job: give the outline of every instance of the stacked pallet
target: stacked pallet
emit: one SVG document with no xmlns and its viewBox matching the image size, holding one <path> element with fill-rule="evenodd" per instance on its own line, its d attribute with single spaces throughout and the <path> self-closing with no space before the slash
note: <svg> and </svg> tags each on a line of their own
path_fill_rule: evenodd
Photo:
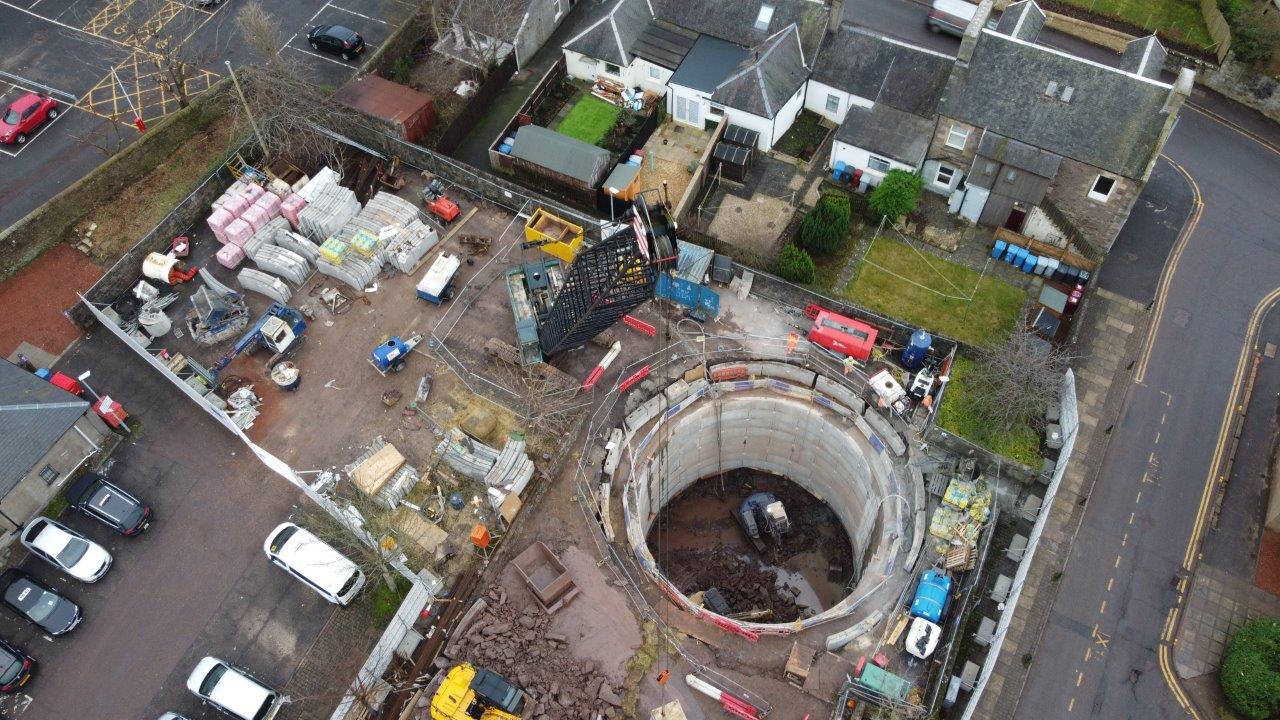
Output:
<svg viewBox="0 0 1280 720">
<path fill-rule="evenodd" d="M 258 251 L 253 260 L 260 270 L 271 273 L 286 279 L 298 286 L 302 285 L 310 273 L 310 266 L 305 258 L 291 251 L 276 245 L 263 245 Z"/>
<path fill-rule="evenodd" d="M 341 229 L 360 212 L 361 207 L 352 191 L 336 184 L 336 176 L 321 173 L 303 188 L 307 193 L 307 205 L 298 213 L 299 229 L 304 235 L 317 242 L 339 234 Z"/>
<path fill-rule="evenodd" d="M 281 304 L 287 304 L 292 294 L 288 286 L 278 278 L 263 272 L 249 268 L 244 268 L 238 273 L 237 278 L 242 287 L 246 290 L 260 293 Z"/>
</svg>

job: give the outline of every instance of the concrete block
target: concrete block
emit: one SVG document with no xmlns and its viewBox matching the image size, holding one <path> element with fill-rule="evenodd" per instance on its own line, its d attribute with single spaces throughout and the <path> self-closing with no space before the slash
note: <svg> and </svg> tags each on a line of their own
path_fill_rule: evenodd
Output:
<svg viewBox="0 0 1280 720">
<path fill-rule="evenodd" d="M 893 428 L 889 420 L 877 412 L 868 412 L 863 417 L 877 433 L 882 441 L 886 443 L 896 456 L 902 456 L 906 450 L 906 445 L 900 434 Z"/>
<path fill-rule="evenodd" d="M 816 373 L 787 363 L 769 361 L 762 363 L 762 373 L 766 376 L 791 381 L 805 388 L 812 388 L 816 377 Z"/>
<path fill-rule="evenodd" d="M 865 401 L 854 392 L 843 385 L 824 376 L 817 376 L 815 389 L 851 410 L 856 415 L 862 415 L 866 405 Z"/>
</svg>

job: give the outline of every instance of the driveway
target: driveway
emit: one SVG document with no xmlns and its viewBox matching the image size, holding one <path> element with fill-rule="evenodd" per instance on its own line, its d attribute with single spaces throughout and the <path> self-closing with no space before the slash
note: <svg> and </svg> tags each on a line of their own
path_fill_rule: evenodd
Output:
<svg viewBox="0 0 1280 720">
<path fill-rule="evenodd" d="M 155 508 L 156 520 L 148 531 L 138 538 L 121 538 L 77 513 L 65 513 L 66 523 L 104 545 L 116 556 L 113 568 L 99 584 L 87 585 L 69 580 L 41 562 L 27 557 L 20 565 L 67 594 L 84 608 L 85 621 L 69 635 L 49 641 L 9 614 L 0 618 L 0 633 L 16 642 L 41 662 L 38 673 L 19 698 L 2 711 L 7 717 L 34 720 L 153 718 L 170 709 L 194 719 L 215 717 L 184 688 L 186 675 L 201 657 L 212 654 L 244 667 L 272 686 L 283 688 L 335 608 L 269 565 L 262 553 L 261 542 L 273 527 L 287 518 L 299 496 L 290 486 L 266 470 L 235 440 L 105 331 L 99 331 L 64 355 L 56 367 L 72 374 L 92 368 L 94 389 L 119 397 L 143 427 L 119 448 L 111 476 Z"/>
</svg>

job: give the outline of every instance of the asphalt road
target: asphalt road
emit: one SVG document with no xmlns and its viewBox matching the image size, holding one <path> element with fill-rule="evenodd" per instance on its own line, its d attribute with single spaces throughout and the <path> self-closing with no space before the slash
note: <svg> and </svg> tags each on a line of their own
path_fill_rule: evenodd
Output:
<svg viewBox="0 0 1280 720">
<path fill-rule="evenodd" d="M 103 162 L 109 155 L 102 149 L 133 140 L 138 134 L 132 123 L 136 111 L 151 125 L 180 107 L 175 99 L 161 93 L 145 52 L 156 44 L 139 41 L 136 29 L 151 18 L 162 17 L 168 42 L 186 42 L 207 60 L 204 73 L 190 81 L 194 93 L 200 91 L 225 74 L 224 59 L 236 66 L 256 62 L 251 52 L 239 44 L 235 21 L 246 0 L 224 0 L 212 13 L 188 7 L 172 17 L 164 0 L 0 0 L 0 71 L 0 107 L 26 92 L 49 92 L 63 104 L 62 115 L 22 146 L 0 146 L 0 228 L 7 227 Z M 262 4 L 278 22 L 282 42 L 278 52 L 299 60 L 317 84 L 337 87 L 350 78 L 389 34 L 405 5 L 397 0 L 262 0 Z M 368 48 L 364 56 L 350 62 L 311 50 L 306 41 L 307 29 L 318 24 L 342 24 L 363 33 Z"/>
<path fill-rule="evenodd" d="M 41 663 L 37 675 L 18 697 L 0 705 L 0 713 L 11 720 L 151 719 L 170 709 L 194 719 L 217 717 L 185 689 L 185 678 L 200 658 L 212 654 L 244 667 L 275 688 L 284 686 L 335 608 L 269 564 L 260 545 L 270 530 L 288 517 L 299 497 L 285 482 L 267 473 L 243 446 L 105 331 L 76 346 L 57 366 L 72 375 L 91 367 L 95 389 L 118 397 L 142 424 L 141 432 L 119 449 L 111 477 L 154 507 L 157 520 L 138 538 L 122 538 L 78 513 L 65 513 L 66 523 L 109 548 L 116 561 L 104 579 L 93 586 L 70 580 L 48 565 L 29 557 L 21 566 L 65 592 L 84 608 L 85 621 L 68 635 L 50 640 L 7 612 L 0 616 L 0 634 L 16 642 Z"/>
</svg>

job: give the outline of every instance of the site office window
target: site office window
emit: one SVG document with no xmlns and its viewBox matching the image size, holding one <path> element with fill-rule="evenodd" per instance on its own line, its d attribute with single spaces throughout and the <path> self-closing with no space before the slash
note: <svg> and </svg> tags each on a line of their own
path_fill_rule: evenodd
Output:
<svg viewBox="0 0 1280 720">
<path fill-rule="evenodd" d="M 1116 182 L 1115 178 L 1100 174 L 1098 174 L 1088 193 L 1088 197 L 1093 200 L 1101 202 L 1107 202 L 1115 188 Z"/>
</svg>

